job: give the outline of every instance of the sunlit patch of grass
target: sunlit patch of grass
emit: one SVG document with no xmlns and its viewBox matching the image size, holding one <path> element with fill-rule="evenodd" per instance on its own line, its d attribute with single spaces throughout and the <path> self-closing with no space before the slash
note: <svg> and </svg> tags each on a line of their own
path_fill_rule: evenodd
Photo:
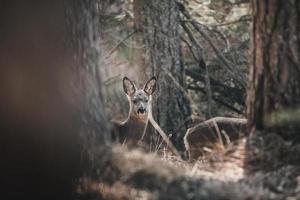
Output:
<svg viewBox="0 0 300 200">
<path fill-rule="evenodd" d="M 296 108 L 290 108 L 280 109 L 268 114 L 264 117 L 264 123 L 267 127 L 276 126 L 283 126 L 295 124 L 299 124 L 300 120 L 300 108 L 298 107 Z"/>
<path fill-rule="evenodd" d="M 244 178 L 244 171 L 243 167 L 245 156 L 245 151 L 246 139 L 242 138 L 237 141 L 232 143 L 224 148 L 220 148 L 220 143 L 216 143 L 214 148 L 210 148 L 210 151 L 206 151 L 202 156 L 192 162 L 188 162 L 181 159 L 175 156 L 166 148 L 164 148 L 158 151 L 157 154 L 162 160 L 172 165 L 184 170 L 186 175 L 190 177 L 195 177 L 199 178 L 220 180 L 225 182 L 230 181 L 237 181 Z"/>
</svg>

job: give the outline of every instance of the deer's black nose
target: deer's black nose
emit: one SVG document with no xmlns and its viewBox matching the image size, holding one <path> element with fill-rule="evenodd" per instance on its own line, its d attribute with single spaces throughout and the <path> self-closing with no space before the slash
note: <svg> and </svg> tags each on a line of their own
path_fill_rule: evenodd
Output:
<svg viewBox="0 0 300 200">
<path fill-rule="evenodd" d="M 144 108 L 139 108 L 137 111 L 137 113 L 142 113 L 142 114 L 146 112 L 146 109 Z"/>
</svg>

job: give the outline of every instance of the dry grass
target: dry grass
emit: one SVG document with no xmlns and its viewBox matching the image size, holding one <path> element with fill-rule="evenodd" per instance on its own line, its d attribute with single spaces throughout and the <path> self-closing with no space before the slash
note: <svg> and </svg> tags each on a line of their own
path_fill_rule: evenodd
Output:
<svg viewBox="0 0 300 200">
<path fill-rule="evenodd" d="M 174 166 L 184 169 L 186 175 L 191 177 L 195 177 L 207 179 L 211 179 L 223 181 L 227 182 L 230 181 L 238 181 L 244 177 L 244 171 L 243 167 L 245 156 L 245 147 L 246 139 L 241 139 L 223 149 L 217 147 L 208 151 L 202 156 L 192 162 L 187 162 L 180 159 L 173 155 L 165 149 L 162 154 L 161 159 Z M 218 144 L 214 145 L 218 147 Z"/>
<path fill-rule="evenodd" d="M 160 177 L 177 177 L 182 176 L 186 177 L 220 181 L 225 182 L 236 182 L 243 178 L 243 164 L 245 139 L 242 139 L 222 151 L 217 150 L 213 150 L 193 162 L 184 161 L 175 156 L 165 147 L 153 153 L 145 154 L 138 150 L 131 150 L 128 154 L 125 146 L 115 146 L 113 155 L 114 165 L 123 166 L 119 169 L 123 170 L 122 174 L 127 174 L 121 177 L 121 181 L 117 181 L 110 185 L 102 182 L 84 177 L 80 179 L 77 189 L 78 196 L 85 196 L 85 194 L 94 194 L 95 197 L 107 199 L 157 199 L 154 193 L 141 189 L 134 188 L 130 185 L 126 184 L 128 177 L 141 170 L 147 171 L 147 174 L 159 174 Z"/>
<path fill-rule="evenodd" d="M 121 146 L 117 146 L 113 148 L 111 164 L 112 168 L 117 168 L 119 174 L 117 178 L 114 182 L 110 183 L 84 178 L 79 182 L 77 192 L 81 200 L 82 199 L 138 199 L 142 200 L 147 199 L 185 199 L 192 195 L 194 199 L 287 199 L 300 199 L 299 181 L 300 173 L 298 166 L 284 166 L 273 171 L 266 173 L 260 171 L 250 175 L 244 172 L 246 166 L 244 166 L 245 160 L 249 155 L 245 153 L 246 143 L 246 138 L 242 138 L 231 143 L 222 150 L 216 146 L 208 151 L 201 157 L 191 162 L 184 161 L 175 156 L 166 147 L 151 153 L 145 153 L 139 150 L 129 150 Z"/>
</svg>

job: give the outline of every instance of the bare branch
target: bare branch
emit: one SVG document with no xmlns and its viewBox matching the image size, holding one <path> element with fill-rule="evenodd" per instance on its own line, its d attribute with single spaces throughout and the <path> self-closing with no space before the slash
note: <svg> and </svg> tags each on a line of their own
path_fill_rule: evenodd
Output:
<svg viewBox="0 0 300 200">
<path fill-rule="evenodd" d="M 233 111 L 239 114 L 243 114 L 243 111 L 236 108 L 228 103 L 227 103 L 222 99 L 217 98 L 216 96 L 212 95 L 212 99 L 216 102 L 223 106 L 224 106 Z M 205 94 L 206 94 L 206 92 L 204 88 L 192 86 L 188 86 L 188 89 L 197 90 Z"/>
<path fill-rule="evenodd" d="M 225 148 L 221 134 L 220 130 L 214 118 L 212 121 L 218 136 L 219 142 L 220 143 L 223 150 L 225 149 Z"/>
<path fill-rule="evenodd" d="M 220 58 L 220 60 L 224 65 L 226 70 L 231 74 L 233 79 L 234 79 L 244 88 L 246 88 L 247 83 L 246 78 L 236 67 L 232 67 L 235 65 L 229 61 L 219 50 L 212 41 L 212 39 L 200 28 L 198 23 L 194 20 L 193 21 L 192 17 L 185 8 L 182 4 L 178 3 L 180 5 L 180 9 L 182 13 L 189 21 L 195 29 L 196 30 L 200 33 L 203 38 L 206 39 L 213 49 L 218 57 Z"/>
<path fill-rule="evenodd" d="M 105 59 L 106 59 L 111 56 L 112 53 L 117 50 L 122 43 L 123 43 L 129 38 L 137 32 L 135 29 L 134 31 L 129 34 L 117 43 L 108 53 L 105 57 Z"/>
<path fill-rule="evenodd" d="M 234 24 L 244 22 L 248 22 L 252 21 L 252 19 L 250 15 L 244 15 L 246 16 L 241 16 L 239 19 L 232 21 L 219 24 L 215 25 L 212 26 L 214 27 L 221 26 L 225 26 Z"/>
<path fill-rule="evenodd" d="M 195 57 L 198 63 L 199 67 L 205 67 L 206 74 L 205 79 L 206 90 L 207 96 L 207 117 L 211 117 L 211 109 L 212 97 L 212 93 L 209 75 L 209 70 L 206 64 L 203 59 L 202 50 L 202 49 L 194 37 L 192 33 L 186 25 L 187 24 L 181 23 L 182 26 L 186 32 L 189 38 L 195 46 L 197 51 L 196 57 Z M 191 49 L 192 51 L 192 48 Z"/>
<path fill-rule="evenodd" d="M 166 133 L 164 132 L 154 119 L 152 113 L 153 112 L 149 112 L 148 117 L 149 121 L 161 136 L 166 143 L 167 145 L 173 153 L 181 159 L 181 156 L 179 152 L 170 140 Z"/>
<path fill-rule="evenodd" d="M 226 49 L 229 49 L 230 48 L 230 44 L 228 40 L 224 34 L 220 31 L 213 27 L 209 27 L 206 25 L 196 21 L 193 21 L 196 23 L 205 28 L 205 29 L 213 34 L 217 37 L 218 34 L 220 37 L 224 42 L 226 46 L 225 50 Z M 190 22 L 194 20 L 192 20 L 179 20 L 182 22 Z"/>
<path fill-rule="evenodd" d="M 189 154 L 189 159 L 195 159 L 203 153 L 203 147 L 213 147 L 219 142 L 224 150 L 224 146 L 221 134 L 221 131 L 225 131 L 232 140 L 237 140 L 240 136 L 241 132 L 245 134 L 247 122 L 247 119 L 241 118 L 216 117 L 211 119 L 210 119 L 200 123 L 193 127 L 187 130 L 187 132 L 184 138 L 184 143 L 187 150 Z"/>
<path fill-rule="evenodd" d="M 233 101 L 239 104 L 240 105 L 244 105 L 245 90 L 235 87 L 231 87 L 226 85 L 217 79 L 210 75 L 210 81 L 214 91 L 218 92 L 223 95 L 222 96 L 230 98 Z M 185 71 L 186 75 L 191 77 L 192 78 L 197 81 L 204 82 L 205 82 L 205 77 L 200 73 L 192 69 L 185 69 Z"/>
</svg>

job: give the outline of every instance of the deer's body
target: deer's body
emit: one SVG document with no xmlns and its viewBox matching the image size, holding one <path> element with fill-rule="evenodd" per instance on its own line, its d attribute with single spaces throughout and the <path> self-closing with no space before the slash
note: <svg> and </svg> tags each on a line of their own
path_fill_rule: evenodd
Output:
<svg viewBox="0 0 300 200">
<path fill-rule="evenodd" d="M 137 90 L 133 82 L 126 77 L 123 80 L 123 87 L 128 99 L 129 103 L 129 113 L 127 118 L 125 121 L 121 122 L 113 120 L 113 138 L 121 143 L 125 143 L 129 146 L 133 146 L 136 147 L 140 146 L 145 147 L 150 147 L 151 137 L 150 131 L 148 126 L 148 116 L 151 111 L 151 94 L 155 91 L 156 79 L 155 77 L 151 78 L 145 85 L 143 89 Z"/>
<path fill-rule="evenodd" d="M 115 139 L 122 143 L 125 143 L 130 146 L 139 146 L 143 145 L 143 146 L 150 143 L 150 134 L 149 129 L 147 126 L 147 122 L 143 120 L 141 120 L 135 116 L 131 116 L 125 121 L 121 122 L 117 121 L 113 121 L 113 126 L 114 124 L 113 130 L 113 134 Z"/>
</svg>

